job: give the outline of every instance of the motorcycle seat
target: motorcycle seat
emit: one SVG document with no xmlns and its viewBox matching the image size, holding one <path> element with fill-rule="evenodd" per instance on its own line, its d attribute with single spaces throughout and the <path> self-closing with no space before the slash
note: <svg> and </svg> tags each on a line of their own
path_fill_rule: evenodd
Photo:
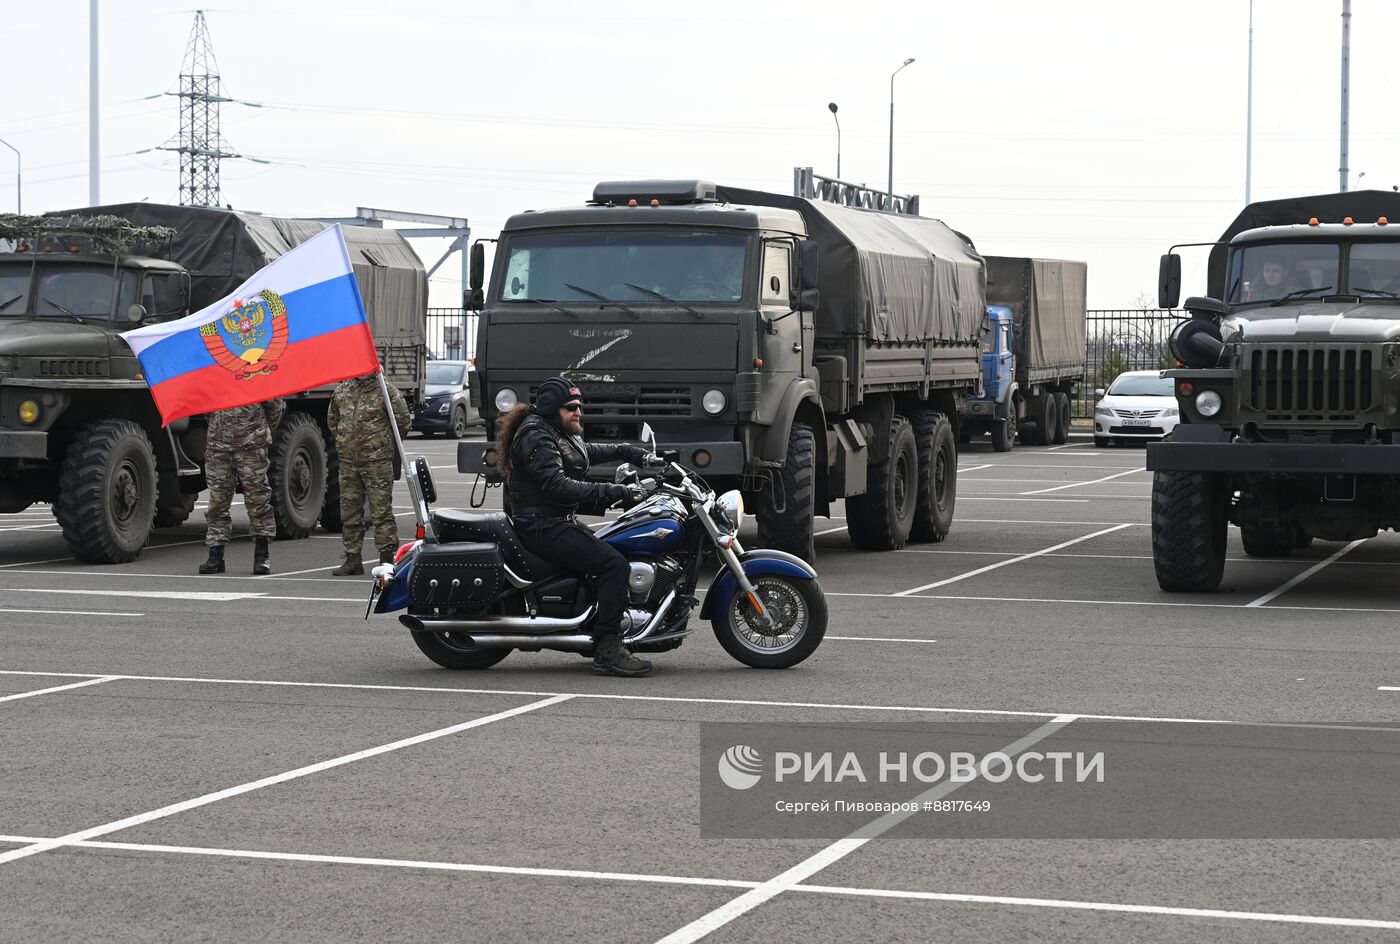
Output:
<svg viewBox="0 0 1400 944">
<path fill-rule="evenodd" d="M 465 542 L 485 542 L 497 544 L 507 566 L 521 578 L 532 581 L 543 580 L 562 572 L 557 566 L 529 552 L 518 539 L 507 515 L 502 512 L 468 512 L 456 509 L 441 509 L 431 512 L 431 522 L 439 541 L 444 543 Z"/>
</svg>

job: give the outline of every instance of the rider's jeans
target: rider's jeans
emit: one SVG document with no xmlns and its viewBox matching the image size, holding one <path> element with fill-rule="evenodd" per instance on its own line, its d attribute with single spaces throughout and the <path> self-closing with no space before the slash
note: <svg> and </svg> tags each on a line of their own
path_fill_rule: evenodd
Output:
<svg viewBox="0 0 1400 944">
<path fill-rule="evenodd" d="M 516 522 L 516 533 L 526 549 L 568 573 L 597 580 L 597 611 L 592 630 L 594 640 L 620 632 L 620 624 L 628 597 L 629 564 L 620 553 L 594 536 L 588 528 L 567 519 L 548 518 L 526 519 L 522 516 Z"/>
</svg>

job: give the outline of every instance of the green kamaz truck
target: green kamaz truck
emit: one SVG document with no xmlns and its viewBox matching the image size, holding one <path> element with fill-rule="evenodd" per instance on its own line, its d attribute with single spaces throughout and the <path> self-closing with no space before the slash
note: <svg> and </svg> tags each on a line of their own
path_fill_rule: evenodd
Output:
<svg viewBox="0 0 1400 944">
<path fill-rule="evenodd" d="M 119 334 L 143 324 L 183 317 L 226 296 L 259 269 L 326 227 L 318 221 L 278 219 L 222 210 L 139 203 L 68 211 L 43 217 L 0 216 L 0 513 L 16 513 L 36 503 L 49 503 L 73 556 L 90 563 L 120 563 L 136 559 L 156 528 L 185 522 L 203 488 L 205 419 L 191 416 L 163 428 L 138 362 Z M 344 233 L 386 376 L 414 402 L 420 400 L 424 375 L 427 285 L 423 264 L 405 241 L 391 230 L 346 227 Z M 336 453 L 325 424 L 330 387 L 292 397 L 270 451 L 273 498 L 279 537 L 306 537 L 319 522 L 329 530 L 340 529 Z"/>
<path fill-rule="evenodd" d="M 1246 554 L 1283 557 L 1315 540 L 1352 541 L 1400 526 L 1400 225 L 1400 193 L 1362 190 L 1249 204 L 1216 243 L 1211 245 L 1207 295 L 1185 300 L 1190 317 L 1174 330 L 1169 345 L 1181 368 L 1166 372 L 1174 381 L 1182 421 L 1164 442 L 1148 445 L 1147 467 L 1154 472 L 1152 503 L 1153 554 L 1158 582 L 1167 591 L 1215 591 L 1223 578 L 1228 524 L 1238 525 Z M 1180 300 L 1181 260 L 1174 247 L 1161 261 L 1159 305 L 1174 309 Z"/>
</svg>

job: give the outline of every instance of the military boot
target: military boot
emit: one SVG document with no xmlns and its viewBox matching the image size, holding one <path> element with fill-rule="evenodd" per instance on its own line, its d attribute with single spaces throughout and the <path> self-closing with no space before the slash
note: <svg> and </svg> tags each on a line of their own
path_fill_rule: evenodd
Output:
<svg viewBox="0 0 1400 944">
<path fill-rule="evenodd" d="M 397 548 L 391 546 L 379 549 L 379 562 L 383 564 L 392 564 L 397 550 Z"/>
<path fill-rule="evenodd" d="M 647 675 L 652 669 L 652 662 L 637 658 L 623 645 L 620 634 L 611 634 L 595 640 L 593 670 L 595 674 L 628 677 L 637 677 Z"/>
<path fill-rule="evenodd" d="M 339 576 L 363 575 L 364 571 L 362 563 L 358 552 L 356 553 L 347 553 L 343 563 L 331 571 L 332 575 Z"/>
<path fill-rule="evenodd" d="M 263 536 L 255 539 L 255 548 L 252 573 L 256 575 L 268 575 L 272 573 L 269 558 L 269 540 Z"/>
<path fill-rule="evenodd" d="M 198 567 L 198 573 L 205 575 L 225 572 L 224 548 L 221 544 L 208 547 L 208 559 Z"/>
</svg>

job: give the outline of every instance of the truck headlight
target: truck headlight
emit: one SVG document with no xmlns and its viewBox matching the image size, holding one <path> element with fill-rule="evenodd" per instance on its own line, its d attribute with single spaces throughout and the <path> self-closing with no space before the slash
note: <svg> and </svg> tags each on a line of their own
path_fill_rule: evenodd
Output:
<svg viewBox="0 0 1400 944">
<path fill-rule="evenodd" d="M 520 402 L 517 393 L 512 388 L 504 387 L 496 394 L 494 402 L 498 412 L 505 413 L 511 410 Z"/>
<path fill-rule="evenodd" d="M 725 395 L 720 389 L 710 389 L 702 396 L 702 406 L 706 413 L 713 415 L 718 415 L 723 412 L 727 404 L 727 400 Z"/>
<path fill-rule="evenodd" d="M 1212 417 L 1218 414 L 1223 406 L 1223 401 L 1220 395 L 1212 390 L 1206 390 L 1197 394 L 1194 402 L 1197 410 L 1202 416 Z"/>
<path fill-rule="evenodd" d="M 24 400 L 19 404 L 18 411 L 19 420 L 27 425 L 33 425 L 38 421 L 40 414 L 39 404 L 33 400 Z"/>
</svg>

